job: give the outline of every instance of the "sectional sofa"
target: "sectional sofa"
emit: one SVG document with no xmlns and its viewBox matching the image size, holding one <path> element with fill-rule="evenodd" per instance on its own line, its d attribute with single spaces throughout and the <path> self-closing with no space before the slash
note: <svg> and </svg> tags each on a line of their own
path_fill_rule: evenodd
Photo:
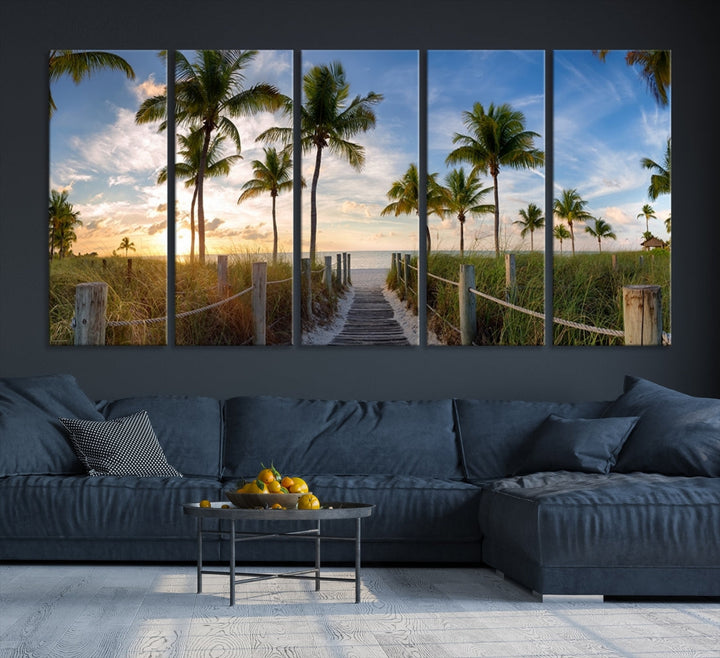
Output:
<svg viewBox="0 0 720 658">
<path fill-rule="evenodd" d="M 259 397 L 229 398 L 150 396 L 91 401 L 71 375 L 0 379 L 0 561 L 194 561 L 196 554 L 195 522 L 182 513 L 182 503 L 223 499 L 225 491 L 271 462 L 286 474 L 303 476 L 321 500 L 375 503 L 376 511 L 363 525 L 363 558 L 366 563 L 488 565 L 540 594 L 566 594 L 720 596 L 720 399 L 691 397 L 640 378 L 626 377 L 624 391 L 616 400 L 571 403 L 458 399 L 411 401 L 338 401 Z M 294 542 L 248 542 L 238 549 L 239 562 L 296 562 L 310 559 L 311 546 Z M 322 547 L 326 561 L 350 561 L 343 542 Z M 205 547 L 205 560 L 226 559 L 226 543 L 209 541 Z M 353 527 L 333 529 L 349 536 Z"/>
</svg>

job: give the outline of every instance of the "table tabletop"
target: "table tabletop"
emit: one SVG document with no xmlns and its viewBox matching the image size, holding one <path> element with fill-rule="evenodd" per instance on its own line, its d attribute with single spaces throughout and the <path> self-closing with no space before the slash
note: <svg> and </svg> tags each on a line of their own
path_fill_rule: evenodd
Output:
<svg viewBox="0 0 720 658">
<path fill-rule="evenodd" d="M 220 519 L 245 520 L 293 520 L 297 521 L 310 520 L 353 519 L 370 517 L 376 505 L 370 504 L 347 502 L 332 502 L 324 503 L 320 509 L 303 510 L 297 509 L 245 508 L 237 508 L 224 501 L 211 501 L 211 507 L 200 507 L 199 503 L 183 503 L 183 513 L 193 516 Z"/>
</svg>

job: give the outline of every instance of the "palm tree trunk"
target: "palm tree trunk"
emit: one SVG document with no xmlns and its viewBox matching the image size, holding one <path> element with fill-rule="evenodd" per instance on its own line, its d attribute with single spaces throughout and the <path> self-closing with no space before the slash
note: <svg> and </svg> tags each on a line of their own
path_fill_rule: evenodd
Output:
<svg viewBox="0 0 720 658">
<path fill-rule="evenodd" d="M 535 252 L 534 251 L 534 241 L 533 243 L 534 230 L 530 230 L 531 244 L 531 253 Z"/>
<path fill-rule="evenodd" d="M 198 190 L 197 179 L 196 184 L 194 190 L 191 204 L 190 223 L 191 238 L 190 243 L 190 263 L 193 264 L 195 255 L 195 234 L 196 230 L 195 223 L 195 210 L 196 202 L 198 194 Z"/>
<path fill-rule="evenodd" d="M 273 244 L 273 253 L 272 257 L 274 265 L 277 261 L 278 241 L 278 232 L 276 218 L 276 193 L 272 193 L 272 213 L 273 233 L 274 237 Z"/>
<path fill-rule="evenodd" d="M 464 221 L 466 220 L 459 218 L 460 224 L 460 252 L 461 258 L 464 258 Z"/>
<path fill-rule="evenodd" d="M 601 239 L 602 238 L 598 237 L 599 251 L 599 253 L 602 253 Z"/>
<path fill-rule="evenodd" d="M 568 220 L 568 224 L 570 229 L 571 236 L 572 252 L 573 256 L 575 255 L 575 251 L 574 234 L 573 224 L 572 220 Z"/>
<path fill-rule="evenodd" d="M 211 134 L 212 130 L 212 126 L 206 126 L 202 153 L 199 164 L 197 177 L 198 219 L 199 260 L 201 265 L 205 265 L 205 233 L 204 210 L 204 180 Z"/>
<path fill-rule="evenodd" d="M 494 236 L 496 257 L 499 257 L 500 253 L 499 234 L 499 225 L 500 221 L 499 206 L 499 200 L 497 180 L 497 175 L 495 172 L 492 177 L 494 186 L 494 200 L 495 204 L 494 223 Z"/>
<path fill-rule="evenodd" d="M 317 150 L 315 166 L 311 186 L 311 201 L 310 226 L 311 230 L 310 243 L 310 260 L 311 264 L 315 262 L 316 246 L 317 224 L 317 188 L 321 164 L 322 154 L 322 147 L 318 146 Z"/>
</svg>

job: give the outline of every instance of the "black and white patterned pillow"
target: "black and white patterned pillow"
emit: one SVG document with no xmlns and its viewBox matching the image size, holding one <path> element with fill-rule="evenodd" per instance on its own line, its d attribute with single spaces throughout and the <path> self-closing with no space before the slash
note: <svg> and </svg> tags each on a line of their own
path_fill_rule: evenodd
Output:
<svg viewBox="0 0 720 658">
<path fill-rule="evenodd" d="M 59 419 L 69 432 L 69 440 L 77 456 L 91 476 L 98 476 L 102 475 L 155 477 L 159 476 L 182 477 L 182 474 L 169 464 L 152 427 L 147 412 L 143 410 L 132 415 L 106 421 L 97 421 L 63 418 Z"/>
</svg>

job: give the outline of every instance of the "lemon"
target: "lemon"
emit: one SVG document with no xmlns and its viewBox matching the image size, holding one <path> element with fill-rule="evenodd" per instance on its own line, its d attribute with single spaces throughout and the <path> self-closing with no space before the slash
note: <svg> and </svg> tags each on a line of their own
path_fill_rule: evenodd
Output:
<svg viewBox="0 0 720 658">
<path fill-rule="evenodd" d="M 200 501 L 199 506 L 199 507 L 204 508 L 211 508 L 211 503 L 209 500 L 205 499 L 204 499 Z"/>
<path fill-rule="evenodd" d="M 297 505 L 298 509 L 303 509 L 307 510 L 320 509 L 320 504 L 319 500 L 314 494 L 306 493 L 299 498 Z"/>
</svg>

